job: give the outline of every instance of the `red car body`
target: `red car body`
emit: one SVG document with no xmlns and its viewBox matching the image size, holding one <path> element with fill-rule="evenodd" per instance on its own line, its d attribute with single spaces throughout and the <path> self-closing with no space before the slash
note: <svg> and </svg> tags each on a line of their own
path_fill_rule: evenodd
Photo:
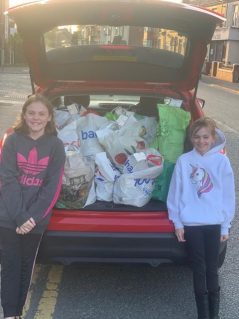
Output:
<svg viewBox="0 0 239 319">
<path fill-rule="evenodd" d="M 118 0 L 82 0 L 74 1 L 50 0 L 32 3 L 15 7 L 9 10 L 9 16 L 16 22 L 19 32 L 23 39 L 25 55 L 29 64 L 34 90 L 54 99 L 59 96 L 81 94 L 91 94 L 149 96 L 165 96 L 183 100 L 185 109 L 191 113 L 192 121 L 203 116 L 202 106 L 196 96 L 197 87 L 208 44 L 216 27 L 223 19 L 214 13 L 188 5 L 172 2 L 153 0 L 148 1 Z M 166 203 L 151 202 L 143 208 L 120 206 L 102 203 L 77 210 L 54 209 L 48 229 L 44 237 L 39 253 L 40 261 L 58 261 L 66 263 L 88 261 L 119 262 L 144 262 L 156 265 L 165 262 L 181 262 L 185 260 L 184 246 L 178 243 L 174 234 L 174 226 L 168 218 Z M 181 56 L 170 51 L 164 57 L 165 49 L 157 52 L 163 56 L 155 59 L 155 64 L 150 62 L 154 59 L 154 51 L 145 53 L 145 48 L 138 49 L 134 44 L 126 43 L 130 36 L 122 44 L 104 43 L 96 48 L 94 42 L 84 48 L 90 51 L 80 53 L 84 58 L 75 61 L 74 48 L 69 54 L 70 64 L 64 52 L 69 50 L 70 44 L 47 51 L 46 43 L 50 38 L 44 39 L 44 34 L 57 27 L 67 25 L 106 26 L 106 32 L 123 28 L 143 27 L 148 36 L 146 46 L 150 46 L 153 40 L 149 36 L 149 30 L 156 30 L 154 34 L 165 32 L 168 38 L 176 33 L 178 38 L 188 43 Z M 221 263 L 225 249 L 223 245 L 221 257 Z M 83 31 L 83 27 L 78 27 L 78 33 Z M 142 56 L 143 62 L 139 62 Z M 147 54 L 151 54 L 149 59 Z"/>
</svg>

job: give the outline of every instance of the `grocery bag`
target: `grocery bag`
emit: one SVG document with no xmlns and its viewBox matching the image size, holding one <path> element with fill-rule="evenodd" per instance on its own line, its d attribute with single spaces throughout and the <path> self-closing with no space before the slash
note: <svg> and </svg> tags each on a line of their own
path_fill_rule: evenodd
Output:
<svg viewBox="0 0 239 319">
<path fill-rule="evenodd" d="M 77 120 L 73 120 L 73 121 L 66 125 L 60 130 L 58 132 L 58 137 L 63 141 L 64 147 L 66 152 L 76 152 L 80 153 L 80 144 L 81 144 L 78 132 L 77 131 Z"/>
<path fill-rule="evenodd" d="M 165 160 L 167 160 L 172 163 L 175 163 L 178 157 L 183 153 L 184 147 L 184 142 L 186 135 L 186 129 L 189 124 L 191 116 L 189 112 L 184 111 L 183 109 L 167 105 L 158 104 L 157 108 L 159 113 L 159 123 L 157 128 L 157 132 L 154 140 L 150 146 L 160 151 L 163 156 Z"/>
<path fill-rule="evenodd" d="M 107 157 L 105 152 L 102 152 L 97 154 L 96 153 L 95 160 L 96 165 L 95 176 L 96 196 L 97 200 L 106 201 L 112 201 L 113 199 L 113 189 L 114 183 L 119 176 L 120 176 L 120 172 L 119 171 L 115 166 Z"/>
<path fill-rule="evenodd" d="M 155 178 L 161 174 L 163 166 L 163 158 L 157 151 L 153 150 L 147 150 L 147 151 L 134 154 L 128 157 L 127 161 L 125 163 L 124 173 L 115 181 L 113 195 L 113 199 L 114 203 L 130 205 L 138 207 L 141 207 L 148 203 L 151 198 L 154 187 Z"/>
<path fill-rule="evenodd" d="M 153 141 L 155 137 L 157 131 L 157 127 L 158 123 L 156 117 L 145 116 L 135 113 L 135 115 L 134 115 L 136 119 L 140 124 L 144 130 L 144 132 L 143 137 L 146 142 L 146 145 L 150 145 Z"/>
<path fill-rule="evenodd" d="M 111 123 L 105 128 L 101 130 L 96 131 L 96 134 L 100 143 L 106 152 L 110 159 L 116 166 L 122 172 L 123 166 L 129 155 L 133 154 L 139 150 L 145 148 L 145 142 L 142 136 L 143 130 L 142 125 L 135 119 L 133 115 L 128 117 L 123 115 L 121 115 L 116 122 Z"/>
<path fill-rule="evenodd" d="M 94 183 L 95 162 L 91 157 L 86 157 L 76 152 L 67 152 L 63 178 L 61 192 L 56 206 L 60 208 L 74 209 L 78 209 L 86 206 L 95 202 L 96 198 Z"/>
<path fill-rule="evenodd" d="M 81 150 L 81 154 L 84 156 L 94 156 L 99 152 L 101 152 L 105 150 L 103 148 L 100 144 L 97 137 L 96 132 L 98 130 L 106 126 L 110 123 L 107 119 L 101 116 L 94 114 L 90 113 L 86 115 L 81 117 L 77 122 L 77 132 L 79 137 Z"/>
<path fill-rule="evenodd" d="M 59 131 L 61 129 L 68 124 L 69 124 L 69 123 L 71 119 L 71 115 L 68 111 L 62 110 L 54 110 L 54 116 L 56 127 Z"/>
<path fill-rule="evenodd" d="M 175 164 L 165 160 L 163 164 L 163 170 L 161 174 L 155 179 L 154 188 L 152 195 L 152 198 L 155 199 L 160 200 L 164 202 L 166 202 L 168 193 L 169 187 Z"/>
</svg>

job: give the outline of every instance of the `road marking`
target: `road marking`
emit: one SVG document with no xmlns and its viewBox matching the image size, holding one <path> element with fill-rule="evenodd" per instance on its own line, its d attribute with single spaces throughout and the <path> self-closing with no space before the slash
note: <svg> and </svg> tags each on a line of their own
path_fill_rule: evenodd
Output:
<svg viewBox="0 0 239 319">
<path fill-rule="evenodd" d="M 28 293 L 27 298 L 23 311 L 23 316 L 25 317 L 27 313 L 30 308 L 31 301 L 32 297 L 32 294 L 34 289 L 34 285 L 36 284 L 41 268 L 41 266 L 37 264 L 34 269 L 33 275 L 29 292 Z"/>
<path fill-rule="evenodd" d="M 217 87 L 231 92 L 237 94 L 239 94 L 239 90 L 236 90 L 226 87 L 216 84 L 207 84 L 212 87 Z"/>
<path fill-rule="evenodd" d="M 63 272 L 63 266 L 52 266 L 49 272 L 46 285 L 46 288 L 39 302 L 39 303 L 36 314 L 33 319 L 52 319 L 53 317 L 56 304 L 59 290 L 59 285 L 61 281 Z"/>
</svg>

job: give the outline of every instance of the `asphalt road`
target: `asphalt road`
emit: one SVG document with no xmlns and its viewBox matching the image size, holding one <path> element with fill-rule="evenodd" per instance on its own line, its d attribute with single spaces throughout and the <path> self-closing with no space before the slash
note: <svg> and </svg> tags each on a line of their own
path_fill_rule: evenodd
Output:
<svg viewBox="0 0 239 319">
<path fill-rule="evenodd" d="M 166 265 L 155 268 L 143 265 L 131 265 L 84 264 L 71 266 L 51 265 L 37 265 L 34 274 L 24 319 L 167 319 L 195 319 L 195 308 L 192 291 L 192 279 L 190 270 L 183 266 Z M 198 96 L 206 99 L 205 113 L 215 118 L 226 134 L 228 154 L 236 176 L 236 187 L 238 199 L 238 165 L 239 143 L 239 116 L 237 87 L 223 88 L 218 83 L 208 81 L 208 78 L 203 78 L 199 86 Z M 222 290 L 221 314 L 223 319 L 239 319 L 239 306 L 238 302 L 239 288 L 238 274 L 239 266 L 239 220 L 238 213 L 232 228 L 226 260 L 220 271 L 220 279 Z M 0 134 L 13 123 L 27 95 L 31 91 L 29 77 L 26 72 L 22 73 L 13 70 L 9 73 L 0 73 Z M 2 314 L 0 309 L 0 319 Z"/>
<path fill-rule="evenodd" d="M 205 111 L 207 115 L 212 117 L 216 119 L 219 125 L 223 128 L 224 132 L 232 132 L 239 133 L 239 112 L 238 108 L 239 96 L 239 83 L 226 86 L 224 86 L 225 82 L 224 83 L 217 81 L 211 81 L 209 77 L 204 76 L 200 82 L 200 84 L 198 92 L 198 96 L 206 100 L 205 107 Z"/>
</svg>

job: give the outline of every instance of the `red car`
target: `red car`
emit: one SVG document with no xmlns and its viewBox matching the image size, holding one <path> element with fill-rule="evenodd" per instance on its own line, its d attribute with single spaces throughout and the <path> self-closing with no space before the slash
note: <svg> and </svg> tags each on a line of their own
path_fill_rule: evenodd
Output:
<svg viewBox="0 0 239 319">
<path fill-rule="evenodd" d="M 64 108 L 69 101 L 87 96 L 88 100 L 85 106 L 88 112 L 103 115 L 119 106 L 129 111 L 133 111 L 150 116 L 157 116 L 156 105 L 170 99 L 179 101 L 182 108 L 190 113 L 192 121 L 203 116 L 201 100 L 196 97 L 198 84 L 208 45 L 216 27 L 223 19 L 214 13 L 185 4 L 156 0 L 49 0 L 20 5 L 9 10 L 9 16 L 16 22 L 18 30 L 23 39 L 25 53 L 30 69 L 33 92 L 39 92 L 47 96 L 58 107 Z M 152 200 L 142 207 L 98 201 L 81 209 L 63 209 L 55 208 L 47 231 L 42 242 L 39 253 L 39 259 L 44 262 L 54 261 L 66 263 L 77 262 L 134 262 L 155 265 L 168 262 L 185 262 L 184 246 L 175 239 L 173 223 L 168 219 L 167 208 L 164 201 Z M 221 248 L 220 265 L 223 263 L 226 247 L 224 243 Z"/>
</svg>

